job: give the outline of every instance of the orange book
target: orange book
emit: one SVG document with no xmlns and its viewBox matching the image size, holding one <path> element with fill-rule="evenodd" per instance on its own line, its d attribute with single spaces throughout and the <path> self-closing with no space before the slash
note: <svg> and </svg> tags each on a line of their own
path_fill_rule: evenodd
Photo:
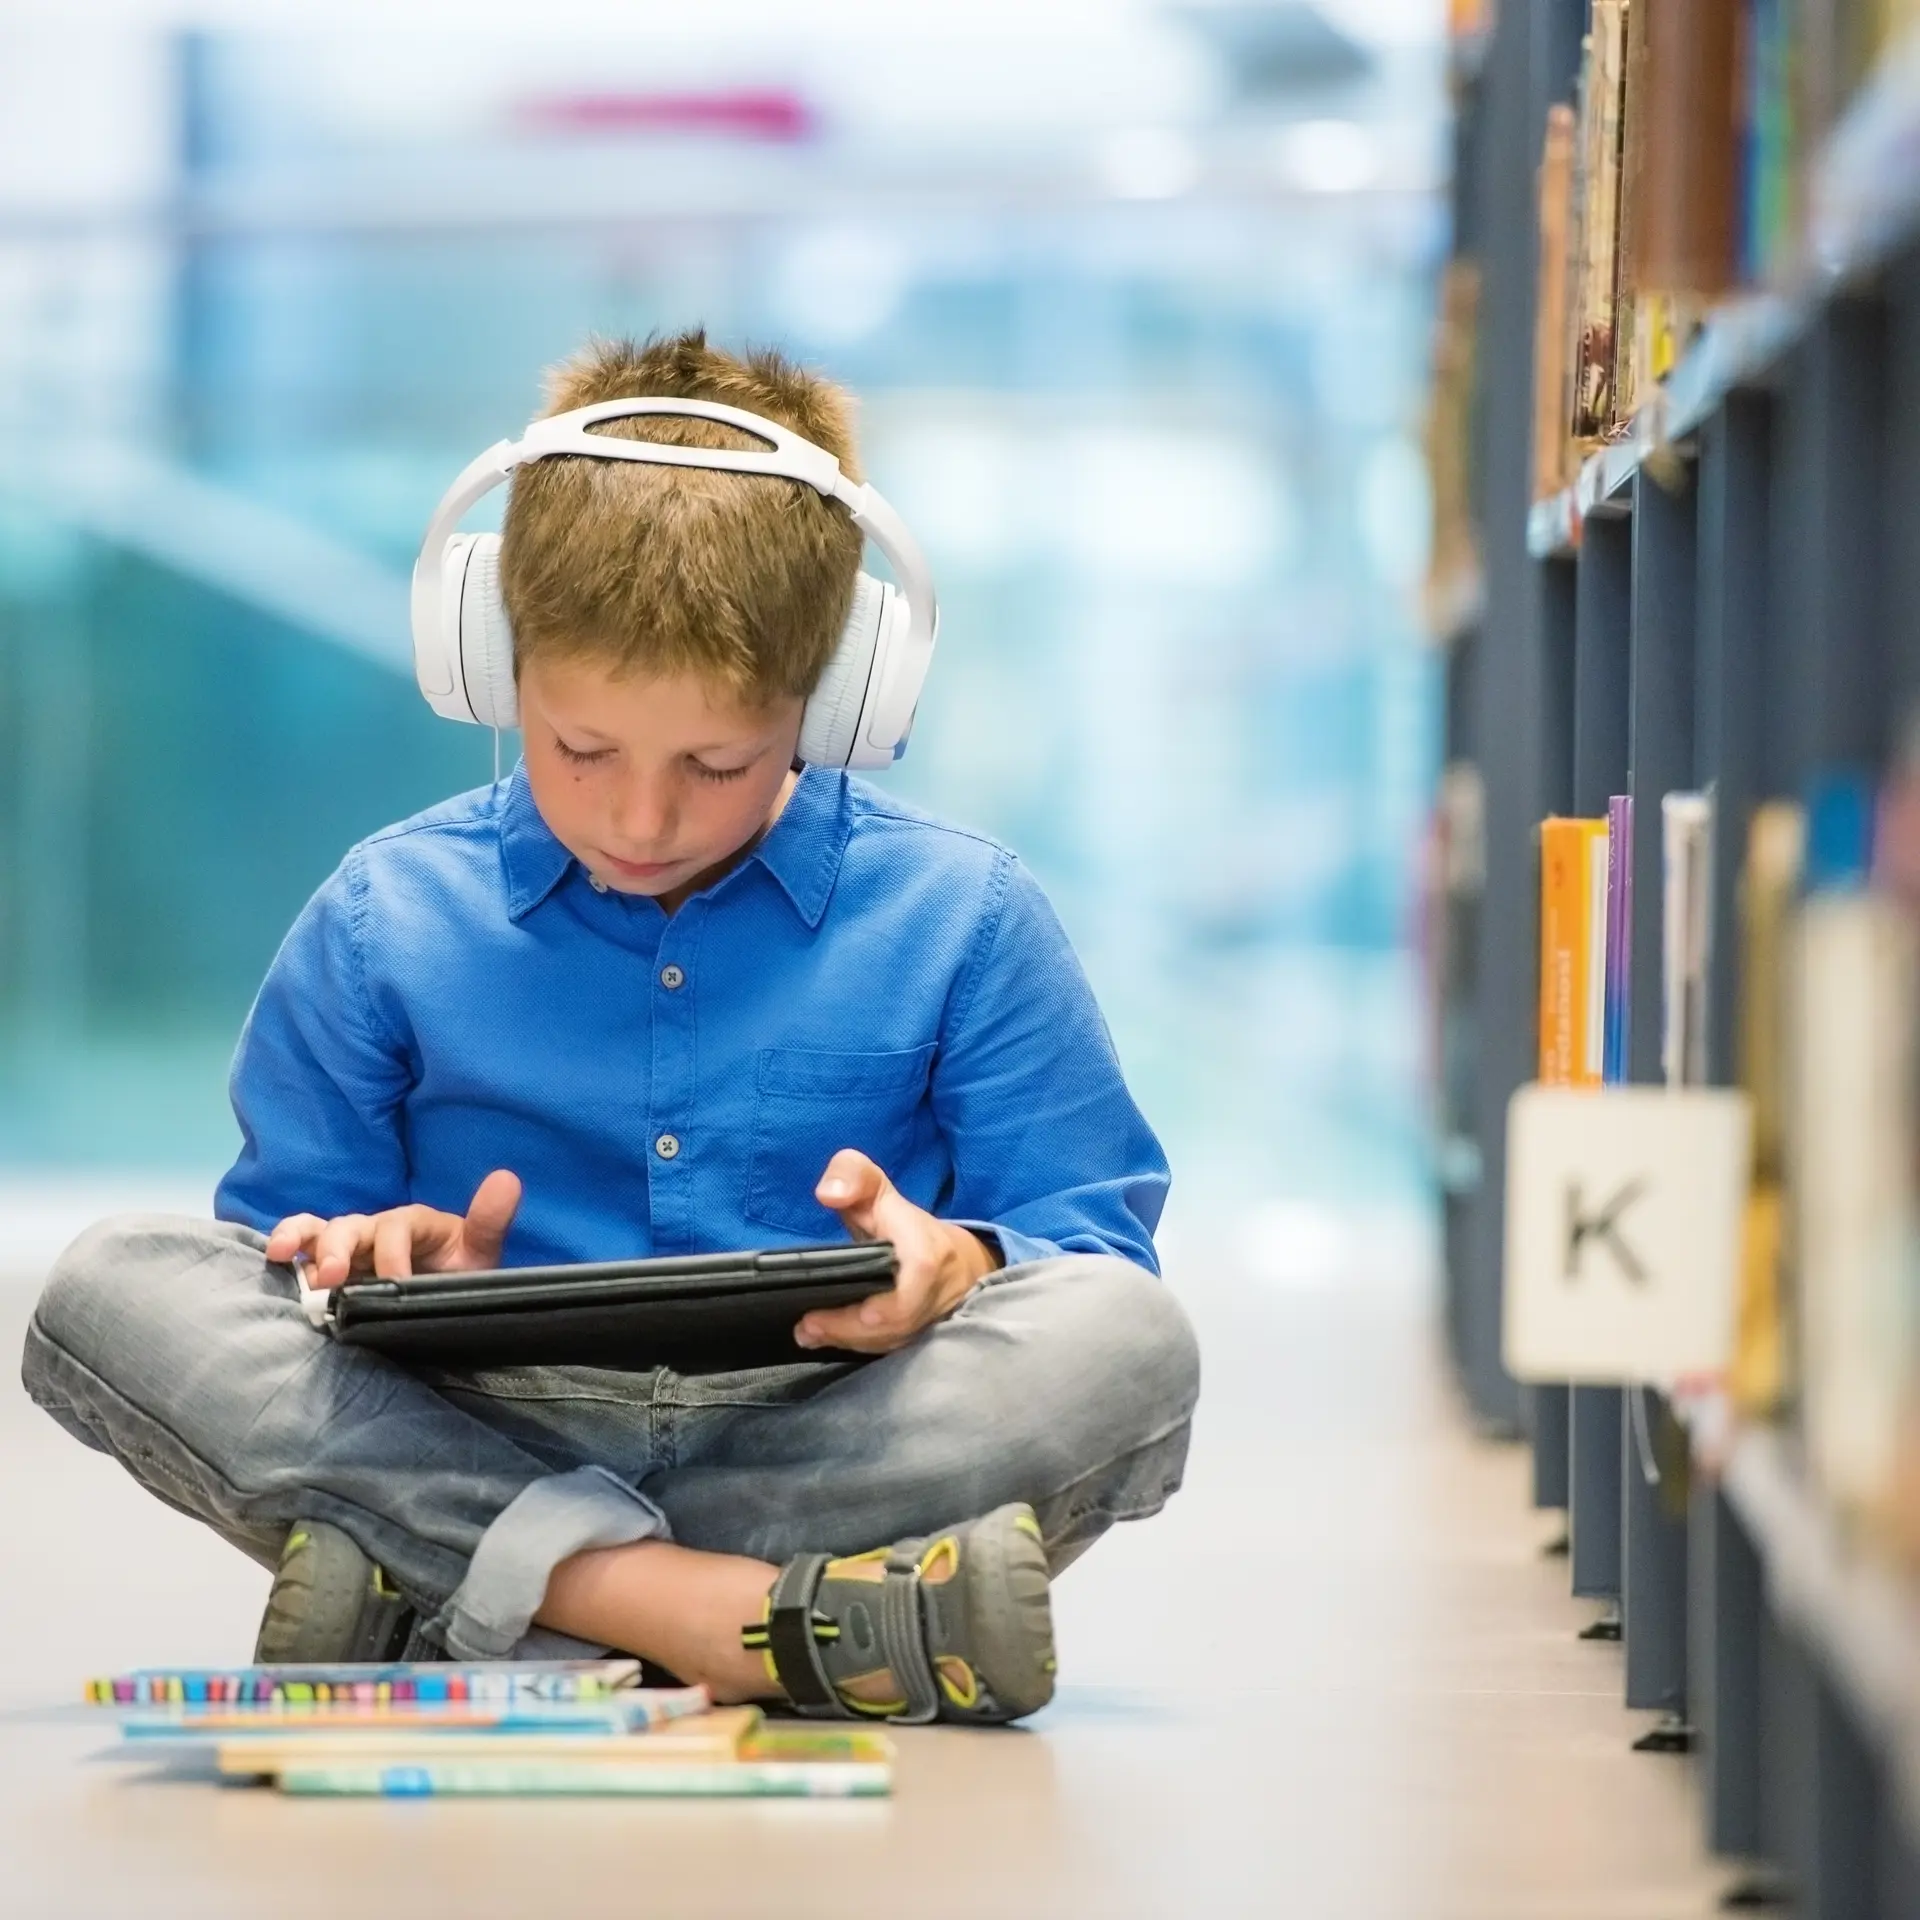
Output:
<svg viewBox="0 0 1920 1920">
<path fill-rule="evenodd" d="M 1600 1011 L 1603 970 L 1601 962 L 1608 824 L 1603 820 L 1551 817 L 1540 828 L 1540 966 L 1538 1078 L 1542 1084 L 1586 1086 L 1599 1084 L 1602 1028 Z"/>
</svg>

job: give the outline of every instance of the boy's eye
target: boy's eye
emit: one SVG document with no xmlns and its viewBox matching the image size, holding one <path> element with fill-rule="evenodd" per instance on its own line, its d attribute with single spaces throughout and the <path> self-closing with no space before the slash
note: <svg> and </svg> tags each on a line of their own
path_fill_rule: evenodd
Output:
<svg viewBox="0 0 1920 1920">
<path fill-rule="evenodd" d="M 590 764 L 605 760 L 613 749 L 577 750 L 556 736 L 553 743 L 562 758 L 576 764 Z"/>
<path fill-rule="evenodd" d="M 722 782 L 739 778 L 747 771 L 750 764 L 724 769 L 715 768 L 695 759 L 690 761 L 692 769 L 698 777 L 711 781 Z"/>
</svg>

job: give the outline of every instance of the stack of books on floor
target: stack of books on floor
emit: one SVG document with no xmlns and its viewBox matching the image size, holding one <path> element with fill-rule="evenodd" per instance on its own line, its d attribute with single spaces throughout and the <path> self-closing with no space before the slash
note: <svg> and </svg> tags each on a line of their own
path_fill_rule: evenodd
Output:
<svg viewBox="0 0 1920 1920">
<path fill-rule="evenodd" d="M 88 1683 L 87 1699 L 118 1712 L 123 1737 L 117 1755 L 295 1795 L 410 1797 L 430 1796 L 867 1797 L 891 1792 L 893 1748 L 887 1735 L 865 1727 L 769 1726 L 755 1707 L 715 1707 L 705 1688 L 641 1688 L 637 1661 L 563 1663 L 413 1664 L 252 1667 L 221 1671 L 144 1671 Z"/>
</svg>

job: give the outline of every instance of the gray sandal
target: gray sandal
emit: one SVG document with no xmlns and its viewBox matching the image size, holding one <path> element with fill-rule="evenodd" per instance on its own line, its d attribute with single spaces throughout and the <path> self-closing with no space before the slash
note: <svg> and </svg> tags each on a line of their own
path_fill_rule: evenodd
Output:
<svg viewBox="0 0 1920 1920">
<path fill-rule="evenodd" d="M 803 1554 L 784 1566 L 770 1591 L 763 1620 L 742 1630 L 743 1645 L 762 1651 L 770 1673 L 798 1711 L 807 1716 L 992 1724 L 1020 1718 L 1043 1707 L 1054 1692 L 1055 1672 L 1047 1567 L 1039 1526 L 1030 1506 L 1016 1502 L 962 1525 L 851 1557 Z"/>
<path fill-rule="evenodd" d="M 301 1521 L 288 1534 L 262 1620 L 254 1656 L 256 1664 L 317 1664 L 396 1660 L 407 1650 L 415 1622 L 414 1612 L 383 1571 L 345 1532 L 327 1523 Z"/>
</svg>

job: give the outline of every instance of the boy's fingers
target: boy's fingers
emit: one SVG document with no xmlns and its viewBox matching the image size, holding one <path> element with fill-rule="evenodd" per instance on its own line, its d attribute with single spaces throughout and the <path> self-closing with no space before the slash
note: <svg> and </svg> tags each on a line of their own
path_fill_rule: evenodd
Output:
<svg viewBox="0 0 1920 1920">
<path fill-rule="evenodd" d="M 807 1314 L 796 1327 L 796 1342 L 803 1347 L 837 1346 L 859 1351 L 888 1352 L 916 1333 L 923 1319 L 924 1287 L 905 1272 L 894 1286 L 853 1305 Z"/>
<path fill-rule="evenodd" d="M 904 1342 L 909 1330 L 905 1328 L 879 1327 L 863 1324 L 856 1308 L 840 1308 L 805 1317 L 796 1329 L 796 1343 L 804 1348 L 838 1348 L 862 1352 L 885 1352 Z"/>
<path fill-rule="evenodd" d="M 324 1224 L 319 1216 L 308 1212 L 284 1218 L 274 1227 L 267 1240 L 265 1256 L 271 1263 L 286 1263 L 307 1247 Z"/>
<path fill-rule="evenodd" d="M 377 1276 L 387 1278 L 407 1278 L 412 1274 L 413 1239 L 415 1226 L 414 1208 L 388 1211 L 375 1218 L 372 1253 L 374 1271 Z"/>
<path fill-rule="evenodd" d="M 313 1251 L 317 1283 L 325 1288 L 339 1285 L 351 1275 L 357 1261 L 371 1250 L 373 1222 L 365 1214 L 354 1214 L 324 1222 L 314 1240 Z"/>
<path fill-rule="evenodd" d="M 505 1238 L 522 1196 L 522 1182 L 510 1170 L 498 1169 L 488 1174 L 475 1192 L 466 1216 L 464 1234 L 466 1255 L 478 1268 L 497 1267 L 504 1247 Z"/>
<path fill-rule="evenodd" d="M 840 1214 L 850 1230 L 872 1232 L 872 1211 L 891 1187 L 886 1173 L 865 1154 L 855 1149 L 840 1149 L 833 1155 L 816 1188 L 816 1198 L 825 1206 Z"/>
</svg>

